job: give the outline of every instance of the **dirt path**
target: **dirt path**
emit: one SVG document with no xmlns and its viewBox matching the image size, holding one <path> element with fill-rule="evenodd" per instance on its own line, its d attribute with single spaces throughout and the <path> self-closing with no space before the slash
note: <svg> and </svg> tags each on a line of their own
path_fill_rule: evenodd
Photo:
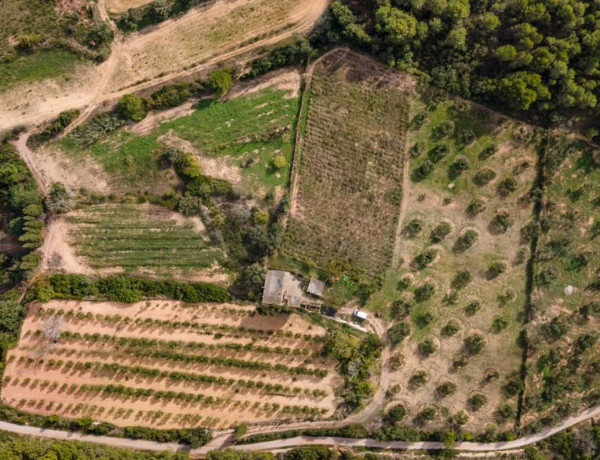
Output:
<svg viewBox="0 0 600 460">
<path fill-rule="evenodd" d="M 219 435 L 208 444 L 200 448 L 190 450 L 188 446 L 175 443 L 161 443 L 149 441 L 88 435 L 77 433 L 19 425 L 6 422 L 0 422 L 0 430 L 23 435 L 62 440 L 74 440 L 123 448 L 158 452 L 163 451 L 189 451 L 191 456 L 197 458 L 204 457 L 209 451 L 230 446 L 231 438 L 229 434 Z M 361 439 L 330 437 L 296 437 L 284 440 L 236 446 L 231 447 L 236 450 L 255 451 L 266 451 L 290 448 L 296 446 L 321 445 L 376 448 L 394 450 L 441 450 L 447 448 L 442 442 L 404 442 L 398 441 L 382 442 L 371 439 Z M 556 426 L 543 429 L 540 433 L 523 437 L 512 441 L 485 443 L 463 442 L 457 443 L 453 446 L 453 450 L 464 452 L 487 452 L 504 451 L 522 448 L 540 441 L 566 429 L 593 418 L 600 417 L 600 406 L 596 406 L 565 420 Z"/>
<path fill-rule="evenodd" d="M 81 88 L 70 88 L 68 94 L 55 94 L 53 100 L 35 101 L 23 112 L 0 111 L 0 131 L 10 130 L 17 126 L 31 126 L 53 119 L 61 112 L 66 110 L 83 109 L 81 114 L 71 126 L 70 130 L 82 123 L 97 107 L 111 102 L 128 93 L 133 93 L 157 86 L 196 74 L 200 75 L 220 63 L 229 62 L 262 49 L 311 30 L 328 6 L 329 0 L 306 0 L 303 5 L 292 12 L 286 19 L 285 23 L 278 24 L 284 28 L 273 31 L 273 25 L 263 23 L 260 30 L 251 30 L 237 42 L 230 42 L 223 46 L 212 46 L 198 53 L 194 46 L 193 61 L 184 60 L 179 68 L 154 69 L 148 65 L 146 56 L 141 57 L 137 51 L 141 45 L 150 40 L 161 43 L 160 37 L 167 39 L 177 33 L 178 29 L 188 23 L 194 18 L 205 20 L 206 9 L 193 10 L 181 17 L 170 20 L 150 30 L 123 38 L 112 22 L 111 25 L 116 34 L 110 58 L 98 67 L 92 70 L 94 77 L 84 83 L 89 91 L 81 91 Z M 141 68 L 130 70 L 130 75 L 125 78 L 120 74 L 125 65 L 140 62 Z M 108 18 L 103 0 L 99 4 L 100 15 Z M 213 15 L 220 10 L 214 9 Z M 240 4 L 245 0 L 238 0 Z M 221 1 L 218 6 L 225 3 Z"/>
<path fill-rule="evenodd" d="M 400 264 L 400 259 L 402 240 L 402 233 L 404 225 L 404 222 L 408 206 L 410 182 L 410 166 L 409 143 L 407 138 L 404 147 L 404 160 L 402 184 L 402 196 L 398 218 L 398 222 L 396 232 L 392 260 L 392 269 L 398 269 Z M 409 115 L 410 113 L 410 103 L 409 105 Z"/>
</svg>

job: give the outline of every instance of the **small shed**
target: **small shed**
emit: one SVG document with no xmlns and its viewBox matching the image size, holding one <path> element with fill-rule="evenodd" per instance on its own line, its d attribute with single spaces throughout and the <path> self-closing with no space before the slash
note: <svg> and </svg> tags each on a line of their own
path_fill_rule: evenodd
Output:
<svg viewBox="0 0 600 460">
<path fill-rule="evenodd" d="M 322 297 L 325 289 L 325 283 L 319 280 L 315 279 L 311 279 L 308 286 L 307 291 L 310 294 L 314 295 L 318 297 Z"/>
<path fill-rule="evenodd" d="M 286 305 L 297 308 L 301 307 L 302 301 L 302 282 L 292 274 L 286 271 L 270 270 L 266 275 L 262 299 L 262 304 L 267 305 Z"/>
<path fill-rule="evenodd" d="M 365 320 L 368 318 L 368 314 L 367 313 L 360 310 L 355 310 L 353 313 L 353 315 L 361 320 Z"/>
</svg>

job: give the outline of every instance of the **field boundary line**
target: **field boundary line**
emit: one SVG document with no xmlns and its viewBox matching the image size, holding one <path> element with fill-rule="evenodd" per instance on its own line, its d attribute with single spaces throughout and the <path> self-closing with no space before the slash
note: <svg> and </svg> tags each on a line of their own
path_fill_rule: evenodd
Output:
<svg viewBox="0 0 600 460">
<path fill-rule="evenodd" d="M 401 242 L 403 226 L 408 206 L 408 200 L 410 185 L 410 166 L 409 143 L 409 130 L 407 126 L 403 154 L 403 162 L 402 195 L 399 212 L 392 258 L 392 269 L 399 269 L 400 260 Z M 408 118 L 410 119 L 412 105 L 409 97 L 407 97 L 408 107 Z"/>
</svg>

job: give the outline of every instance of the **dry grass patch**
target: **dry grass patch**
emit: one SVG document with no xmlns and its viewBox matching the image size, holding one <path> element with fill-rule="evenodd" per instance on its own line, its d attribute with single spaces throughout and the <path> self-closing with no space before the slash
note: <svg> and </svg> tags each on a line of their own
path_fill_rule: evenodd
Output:
<svg viewBox="0 0 600 460">
<path fill-rule="evenodd" d="M 135 425 L 165 428 L 197 426 L 224 428 L 243 423 L 322 417 L 333 413 L 337 400 L 333 391 L 342 381 L 334 370 L 335 363 L 320 357 L 326 330 L 297 315 L 258 316 L 250 306 L 205 304 L 193 305 L 170 301 L 149 301 L 126 305 L 107 302 L 52 301 L 46 304 L 32 304 L 22 330 L 18 347 L 10 352 L 1 398 L 6 404 L 39 414 L 73 417 L 87 416 L 122 426 Z"/>
<path fill-rule="evenodd" d="M 455 415 L 463 409 L 469 414 L 466 429 L 478 431 L 489 421 L 505 429 L 514 427 L 514 414 L 506 419 L 497 413 L 498 407 L 508 402 L 516 410 L 516 399 L 508 399 L 501 389 L 507 377 L 519 371 L 522 353 L 516 341 L 522 328 L 526 283 L 526 262 L 529 256 L 529 243 L 522 235 L 522 230 L 533 218 L 533 202 L 529 193 L 534 184 L 540 136 L 534 129 L 500 117 L 474 104 L 446 97 L 436 92 L 427 91 L 413 101 L 409 148 L 411 156 L 411 183 L 400 246 L 402 263 L 399 270 L 388 274 L 383 290 L 370 299 L 371 309 L 386 309 L 393 324 L 403 321 L 410 325 L 411 337 L 396 349 L 405 355 L 406 364 L 392 375 L 392 384 L 403 388 L 395 397 L 404 403 L 411 418 L 430 427 L 446 426 L 456 420 Z M 426 421 L 417 415 L 426 405 L 436 405 L 439 413 L 433 421 Z M 455 393 L 442 396 L 437 388 L 443 380 L 456 384 Z M 417 386 L 409 384 L 412 377 L 419 369 L 427 373 L 427 382 Z M 484 344 L 483 350 L 469 350 L 469 338 L 482 337 Z M 494 177 L 487 181 L 478 180 L 478 172 L 485 168 L 494 171 Z M 479 393 L 488 400 L 482 407 L 477 407 Z"/>
<path fill-rule="evenodd" d="M 299 186 L 297 202 L 292 204 L 292 212 L 283 247 L 284 254 L 326 269 L 338 264 L 349 265 L 370 275 L 383 272 L 390 264 L 402 192 L 403 155 L 408 113 L 408 97 L 395 78 L 386 78 L 386 69 L 366 58 L 356 55 L 344 56 L 344 51 L 328 55 L 315 69 L 310 89 L 310 97 L 299 169 Z"/>
</svg>

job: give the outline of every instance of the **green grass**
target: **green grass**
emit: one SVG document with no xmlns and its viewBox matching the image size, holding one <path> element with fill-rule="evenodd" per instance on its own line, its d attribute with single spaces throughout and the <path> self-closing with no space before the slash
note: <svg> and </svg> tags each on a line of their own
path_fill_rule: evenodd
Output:
<svg viewBox="0 0 600 460">
<path fill-rule="evenodd" d="M 76 214 L 68 217 L 68 221 L 74 225 L 71 236 L 74 240 L 78 255 L 83 256 L 91 267 L 97 269 L 120 267 L 127 272 L 151 272 L 157 275 L 169 276 L 176 272 L 191 274 L 211 266 L 222 259 L 222 251 L 209 243 L 205 235 L 196 231 L 191 223 L 183 225 L 169 219 L 155 208 L 145 208 L 133 205 L 121 205 L 117 206 L 97 206 L 84 208 Z"/>
<path fill-rule="evenodd" d="M 224 101 L 204 100 L 198 104 L 194 113 L 162 124 L 149 134 L 142 136 L 120 129 L 85 149 L 79 148 L 67 137 L 58 144 L 68 154 L 79 159 L 91 157 L 100 163 L 115 186 L 132 190 L 152 188 L 153 184 L 173 182 L 160 167 L 159 158 L 166 145 L 161 145 L 160 137 L 168 133 L 189 142 L 200 156 L 222 159 L 227 165 L 238 169 L 242 177 L 242 191 L 253 192 L 260 188 L 272 191 L 279 186 L 288 186 L 293 150 L 293 129 L 298 108 L 298 98 L 288 98 L 289 91 L 267 89 L 257 93 Z M 277 172 L 271 164 L 275 155 L 284 155 L 288 165 Z"/>
<path fill-rule="evenodd" d="M 80 57 L 73 53 L 65 50 L 55 49 L 54 50 L 38 51 L 31 54 L 18 57 L 15 61 L 8 63 L 0 64 L 0 91 L 8 89 L 16 85 L 37 80 L 55 78 L 74 72 L 76 66 L 82 62 Z"/>
</svg>

